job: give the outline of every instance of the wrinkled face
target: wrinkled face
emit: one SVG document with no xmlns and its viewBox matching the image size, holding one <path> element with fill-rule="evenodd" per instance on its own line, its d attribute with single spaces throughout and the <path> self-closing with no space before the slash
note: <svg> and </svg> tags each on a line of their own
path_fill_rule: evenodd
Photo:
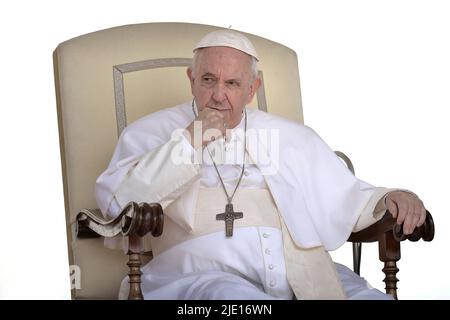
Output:
<svg viewBox="0 0 450 320">
<path fill-rule="evenodd" d="M 253 79 L 251 68 L 252 60 L 250 56 L 239 50 L 227 47 L 209 47 L 200 50 L 193 70 L 189 68 L 187 73 L 191 83 L 191 89 L 199 110 L 206 108 L 216 109 L 221 112 L 224 116 L 229 128 L 233 128 L 238 125 L 241 119 L 243 110 L 246 104 L 250 103 L 260 83 L 259 79 Z"/>
</svg>

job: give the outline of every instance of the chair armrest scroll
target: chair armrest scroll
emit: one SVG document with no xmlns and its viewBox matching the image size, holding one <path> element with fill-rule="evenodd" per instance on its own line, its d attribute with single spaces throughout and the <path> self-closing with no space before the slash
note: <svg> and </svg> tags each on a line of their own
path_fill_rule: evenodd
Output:
<svg viewBox="0 0 450 320">
<path fill-rule="evenodd" d="M 403 235 L 403 224 L 400 225 L 396 223 L 396 219 L 394 219 L 389 211 L 386 212 L 382 219 L 371 226 L 358 232 L 351 234 L 348 240 L 350 242 L 371 242 L 378 241 L 383 234 L 387 232 L 392 232 L 395 240 L 400 242 L 407 239 L 411 241 L 417 241 L 421 239 L 425 241 L 432 241 L 434 237 L 434 222 L 431 214 L 427 210 L 424 224 L 419 227 L 416 227 L 412 234 L 408 235 Z"/>
<path fill-rule="evenodd" d="M 164 220 L 162 207 L 157 203 L 142 203 L 130 202 L 125 206 L 117 217 L 111 220 L 106 220 L 101 217 L 101 213 L 99 209 L 82 209 L 78 214 L 76 218 L 76 233 L 78 238 L 93 238 L 102 236 L 107 237 L 113 237 L 119 234 L 126 236 L 134 236 L 143 237 L 149 232 L 156 237 L 162 234 Z"/>
</svg>

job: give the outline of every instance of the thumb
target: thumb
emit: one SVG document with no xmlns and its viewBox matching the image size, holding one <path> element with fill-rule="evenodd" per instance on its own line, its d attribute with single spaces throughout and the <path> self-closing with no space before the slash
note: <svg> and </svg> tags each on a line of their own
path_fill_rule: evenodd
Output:
<svg viewBox="0 0 450 320">
<path fill-rule="evenodd" d="M 395 202 L 388 197 L 386 197 L 386 207 L 387 209 L 391 214 L 394 218 L 396 218 L 398 213 L 398 208 Z"/>
</svg>

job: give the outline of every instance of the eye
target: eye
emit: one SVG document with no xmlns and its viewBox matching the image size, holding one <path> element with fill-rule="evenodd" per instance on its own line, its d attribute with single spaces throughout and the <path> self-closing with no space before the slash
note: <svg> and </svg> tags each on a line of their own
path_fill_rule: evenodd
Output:
<svg viewBox="0 0 450 320">
<path fill-rule="evenodd" d="M 205 83 L 213 83 L 215 81 L 214 77 L 208 76 L 204 76 L 203 78 L 202 76 L 202 81 Z"/>
<path fill-rule="evenodd" d="M 240 83 L 238 81 L 234 80 L 230 80 L 226 82 L 227 84 L 228 85 L 232 87 L 239 87 L 240 85 Z"/>
</svg>

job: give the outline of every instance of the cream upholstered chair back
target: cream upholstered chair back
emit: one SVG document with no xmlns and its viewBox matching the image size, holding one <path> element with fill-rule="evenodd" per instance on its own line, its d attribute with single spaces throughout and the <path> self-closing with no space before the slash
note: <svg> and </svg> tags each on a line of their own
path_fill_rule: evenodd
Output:
<svg viewBox="0 0 450 320">
<path fill-rule="evenodd" d="M 81 282 L 74 281 L 72 294 L 73 298 L 116 298 L 120 283 L 127 272 L 127 257 L 122 251 L 108 249 L 103 246 L 103 239 L 76 239 L 74 228 L 75 215 L 83 208 L 97 208 L 94 193 L 96 179 L 107 167 L 121 131 L 125 126 L 140 117 L 166 107 L 174 106 L 192 99 L 189 82 L 186 75 L 186 68 L 190 62 L 194 45 L 208 32 L 220 29 L 213 26 L 185 23 L 149 23 L 121 26 L 84 35 L 61 43 L 54 52 L 54 64 L 62 165 L 69 254 L 69 262 L 80 277 Z M 296 53 L 283 45 L 251 34 L 245 33 L 254 44 L 260 59 L 259 68 L 263 83 L 251 106 L 298 121 L 303 122 L 298 66 Z"/>
</svg>

